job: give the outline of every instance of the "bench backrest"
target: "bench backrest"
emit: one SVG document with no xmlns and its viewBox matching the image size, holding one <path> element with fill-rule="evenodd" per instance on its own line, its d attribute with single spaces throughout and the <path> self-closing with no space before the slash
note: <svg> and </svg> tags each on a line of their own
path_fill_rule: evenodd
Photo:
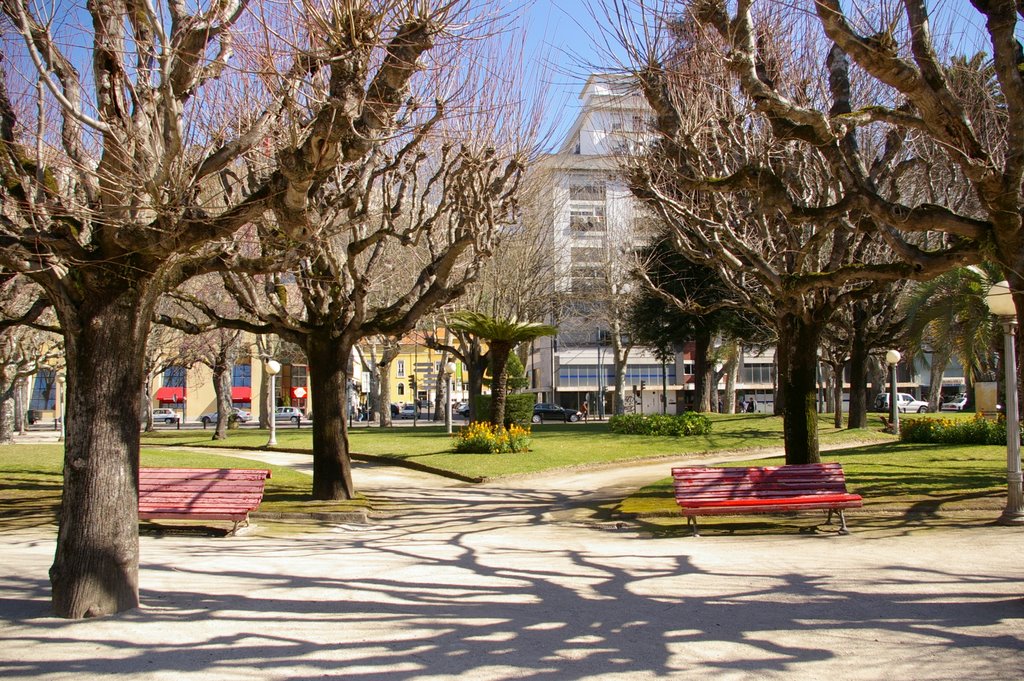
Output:
<svg viewBox="0 0 1024 681">
<path fill-rule="evenodd" d="M 271 471 L 266 469 L 154 468 L 141 468 L 139 472 L 139 498 L 140 512 L 153 511 L 161 508 L 228 509 L 238 512 L 255 510 L 261 502 L 264 490 L 265 480 L 271 476 Z"/>
<path fill-rule="evenodd" d="M 692 467 L 672 469 L 676 498 L 692 501 L 714 501 L 741 498 L 760 498 L 767 499 L 800 496 L 846 494 L 845 477 L 840 463 L 818 463 L 814 464 L 762 467 Z"/>
</svg>

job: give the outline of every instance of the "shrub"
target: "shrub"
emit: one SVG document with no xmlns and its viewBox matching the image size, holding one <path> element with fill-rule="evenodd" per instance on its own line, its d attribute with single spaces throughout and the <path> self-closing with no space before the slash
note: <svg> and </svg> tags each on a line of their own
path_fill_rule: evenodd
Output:
<svg viewBox="0 0 1024 681">
<path fill-rule="evenodd" d="M 712 426 L 710 418 L 706 415 L 695 412 L 685 412 L 678 415 L 666 415 L 656 414 L 648 415 L 634 414 L 614 415 L 609 421 L 609 429 L 614 433 L 641 435 L 678 436 L 702 435 L 710 433 Z"/>
<path fill-rule="evenodd" d="M 533 415 L 534 395 L 530 393 L 515 393 L 506 395 L 505 420 L 505 427 L 515 424 L 522 426 L 530 424 Z M 480 395 L 476 402 L 477 409 L 476 414 L 477 418 L 486 419 L 490 415 L 491 395 Z"/>
<path fill-rule="evenodd" d="M 513 453 L 529 451 L 530 438 L 531 430 L 513 424 L 507 428 L 493 425 L 487 422 L 479 422 L 475 421 L 464 427 L 459 429 L 454 450 L 461 453 Z"/>
<path fill-rule="evenodd" d="M 995 445 L 1006 444 L 1006 427 L 1005 418 L 1001 415 L 996 420 L 988 420 L 980 413 L 969 419 L 934 418 L 930 417 L 910 418 L 901 421 L 900 438 L 902 442 L 915 443 L 933 443 L 956 444 Z"/>
</svg>

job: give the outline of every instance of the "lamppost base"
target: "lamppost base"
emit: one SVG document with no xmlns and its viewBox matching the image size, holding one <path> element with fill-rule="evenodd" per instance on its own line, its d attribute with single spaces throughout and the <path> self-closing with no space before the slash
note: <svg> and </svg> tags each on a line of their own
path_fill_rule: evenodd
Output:
<svg viewBox="0 0 1024 681">
<path fill-rule="evenodd" d="M 1006 509 L 997 520 L 996 523 L 1000 525 L 1015 526 L 1024 526 L 1024 510 L 1012 510 Z"/>
</svg>

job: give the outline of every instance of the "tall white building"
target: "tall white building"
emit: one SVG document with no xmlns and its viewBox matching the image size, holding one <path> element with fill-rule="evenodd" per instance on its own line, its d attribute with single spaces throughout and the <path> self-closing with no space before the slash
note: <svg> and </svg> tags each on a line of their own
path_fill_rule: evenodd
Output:
<svg viewBox="0 0 1024 681">
<path fill-rule="evenodd" d="M 581 110 L 557 152 L 541 159 L 532 172 L 533 199 L 529 203 L 534 219 L 543 222 L 555 273 L 551 321 L 560 328 L 557 337 L 536 340 L 527 365 L 532 388 L 541 400 L 579 409 L 587 401 L 591 415 L 609 411 L 615 378 L 609 338 L 615 331 L 614 320 L 628 288 L 632 252 L 643 243 L 643 217 L 621 174 L 620 165 L 622 154 L 648 134 L 650 109 L 625 78 L 599 74 L 590 77 L 581 91 Z M 681 389 L 682 361 L 661 364 L 646 348 L 633 348 L 628 358 L 625 378 L 627 411 L 661 412 L 663 387 L 668 387 L 668 412 L 676 412 L 676 392 Z"/>
</svg>

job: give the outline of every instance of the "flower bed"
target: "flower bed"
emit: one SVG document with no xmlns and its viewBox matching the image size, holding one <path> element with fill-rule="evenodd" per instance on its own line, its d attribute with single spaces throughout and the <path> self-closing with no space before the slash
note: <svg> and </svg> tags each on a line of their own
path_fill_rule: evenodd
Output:
<svg viewBox="0 0 1024 681">
<path fill-rule="evenodd" d="M 456 437 L 455 451 L 461 453 L 513 453 L 529 451 L 531 429 L 512 424 L 507 428 L 495 426 L 487 422 L 473 422 L 460 429 Z"/>
<path fill-rule="evenodd" d="M 996 419 L 987 419 L 980 413 L 969 419 L 963 419 L 924 417 L 907 418 L 901 421 L 900 434 L 901 441 L 912 443 L 929 443 L 995 445 L 1006 444 L 1006 419 L 1001 415 Z"/>
</svg>

